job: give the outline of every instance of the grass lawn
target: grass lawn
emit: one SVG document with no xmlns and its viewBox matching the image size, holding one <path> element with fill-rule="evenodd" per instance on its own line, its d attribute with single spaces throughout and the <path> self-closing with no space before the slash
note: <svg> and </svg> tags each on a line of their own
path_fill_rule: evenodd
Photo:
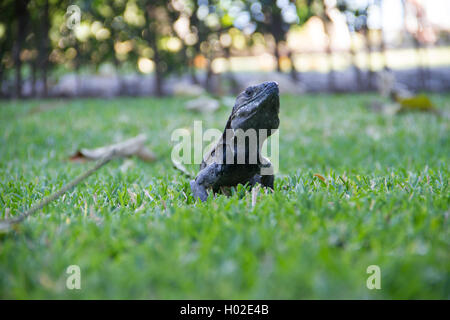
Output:
<svg viewBox="0 0 450 320">
<path fill-rule="evenodd" d="M 203 298 L 259 299 L 350 298 L 366 299 L 389 298 L 450 298 L 449 169 L 450 144 L 448 119 L 420 113 L 390 116 L 368 112 L 363 105 L 372 99 L 372 95 L 309 95 L 305 96 L 281 96 L 280 171 L 275 183 L 275 193 L 260 194 L 255 207 L 251 206 L 251 194 L 239 187 L 231 197 L 220 195 L 203 203 L 193 202 L 188 179 L 171 167 L 171 132 L 177 128 L 193 129 L 193 120 L 205 120 L 203 128 L 223 128 L 229 113 L 225 106 L 216 114 L 202 116 L 184 111 L 183 98 L 153 99 L 149 98 L 85 99 L 66 101 L 24 101 L 0 102 L 0 218 L 4 216 L 7 207 L 13 216 L 56 190 L 92 165 L 68 162 L 67 157 L 80 147 L 97 147 L 134 136 L 144 131 L 149 137 L 148 146 L 159 155 L 159 161 L 149 164 L 136 159 L 113 161 L 68 193 L 28 219 L 15 232 L 0 235 L 0 298 L 115 298 L 170 299 Z M 80 265 L 82 290 L 66 290 L 66 270 L 69 265 Z M 381 269 L 381 290 L 369 290 L 366 286 L 368 265 L 378 265 Z M 431 95 L 439 109 L 450 110 L 450 95 Z M 326 178 L 326 184 L 315 176 L 316 172 Z"/>
</svg>

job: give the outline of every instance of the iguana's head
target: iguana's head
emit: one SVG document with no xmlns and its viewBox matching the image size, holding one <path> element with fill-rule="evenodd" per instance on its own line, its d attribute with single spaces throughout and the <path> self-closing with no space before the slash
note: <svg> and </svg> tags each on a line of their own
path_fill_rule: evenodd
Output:
<svg viewBox="0 0 450 320">
<path fill-rule="evenodd" d="M 246 90 L 239 94 L 236 100 L 231 117 L 231 128 L 244 130 L 253 129 L 257 130 L 262 129 L 277 129 L 279 125 L 279 91 L 277 82 L 269 81 L 271 82 L 265 82 L 255 86 L 249 86 Z M 270 135 L 270 130 L 267 134 Z"/>
</svg>

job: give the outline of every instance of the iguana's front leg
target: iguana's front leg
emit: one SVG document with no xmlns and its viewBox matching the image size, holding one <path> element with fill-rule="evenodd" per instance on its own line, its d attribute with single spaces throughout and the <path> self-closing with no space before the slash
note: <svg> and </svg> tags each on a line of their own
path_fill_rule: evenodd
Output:
<svg viewBox="0 0 450 320">
<path fill-rule="evenodd" d="M 274 175 L 265 175 L 261 176 L 261 185 L 267 188 L 267 187 L 273 190 L 274 188 Z"/>
<path fill-rule="evenodd" d="M 191 180 L 190 183 L 191 189 L 195 199 L 199 198 L 202 201 L 206 201 L 208 196 L 207 190 L 213 187 L 220 177 L 222 171 L 222 164 L 212 163 L 211 164 L 202 169 L 194 180 Z"/>
<path fill-rule="evenodd" d="M 260 183 L 263 187 L 267 187 L 272 189 L 273 191 L 274 187 L 274 173 L 273 167 L 270 161 L 266 158 L 261 156 L 260 159 L 261 159 L 260 168 L 260 172 L 253 177 L 250 182 L 252 186 L 257 183 Z"/>
</svg>

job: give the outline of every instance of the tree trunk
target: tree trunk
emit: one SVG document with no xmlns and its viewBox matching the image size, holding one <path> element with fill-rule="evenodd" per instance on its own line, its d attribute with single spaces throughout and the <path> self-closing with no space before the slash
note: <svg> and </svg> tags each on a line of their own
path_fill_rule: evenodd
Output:
<svg viewBox="0 0 450 320">
<path fill-rule="evenodd" d="M 206 76 L 205 80 L 204 87 L 207 91 L 207 92 L 212 93 L 213 91 L 213 86 L 211 78 L 212 80 L 213 71 L 211 65 L 211 63 L 212 59 L 208 59 L 208 63 Z"/>
<path fill-rule="evenodd" d="M 369 34 L 368 30 L 364 30 L 364 34 L 366 42 L 367 51 L 368 57 L 367 56 L 368 64 L 368 72 L 367 85 L 367 89 L 372 90 L 375 88 L 374 77 L 375 79 L 375 73 L 373 69 L 372 59 L 373 57 L 373 48 L 371 43 Z"/>
<path fill-rule="evenodd" d="M 194 53 L 189 62 L 190 68 L 191 79 L 193 83 L 199 85 L 201 84 L 196 72 L 194 61 L 196 55 L 200 53 L 200 43 L 204 40 L 203 38 L 203 34 L 202 29 L 203 25 L 200 22 L 196 14 L 197 11 L 199 6 L 197 1 L 193 1 L 193 12 L 189 18 L 191 27 L 192 26 L 196 26 L 198 30 L 198 40 L 193 46 Z"/>
<path fill-rule="evenodd" d="M 159 51 L 157 45 L 157 39 L 156 30 L 152 30 L 150 23 L 150 18 L 154 12 L 153 8 L 150 4 L 146 6 L 145 15 L 145 24 L 146 28 L 145 32 L 146 36 L 145 37 L 149 45 L 152 49 L 154 53 L 154 57 L 153 58 L 155 66 L 155 77 L 154 88 L 156 96 L 160 97 L 164 95 L 163 88 L 163 71 L 161 67 L 161 60 Z"/>
<path fill-rule="evenodd" d="M 300 80 L 299 78 L 298 71 L 296 69 L 294 62 L 293 55 L 292 51 L 289 51 L 289 55 L 288 57 L 291 63 L 291 73 L 290 71 L 291 78 L 294 82 L 298 82 Z"/>
<path fill-rule="evenodd" d="M 332 50 L 330 45 L 328 43 L 326 50 L 326 54 L 329 61 L 328 81 L 328 91 L 330 92 L 334 92 L 336 91 L 335 80 L 335 75 L 333 61 Z"/>
<path fill-rule="evenodd" d="M 76 77 L 75 86 L 76 84 L 75 92 L 75 96 L 79 96 L 81 92 L 81 83 L 80 76 L 81 56 L 81 51 L 77 40 L 74 36 L 75 41 L 74 46 L 75 51 L 76 49 L 76 55 L 74 61 L 74 65 Z"/>
<path fill-rule="evenodd" d="M 2 44 L 1 43 L 0 52 L 0 97 L 3 97 L 3 82 L 4 66 L 2 62 L 4 54 L 6 50 L 6 40 L 5 38 Z"/>
<path fill-rule="evenodd" d="M 362 76 L 361 69 L 358 67 L 356 57 L 356 52 L 353 46 L 350 48 L 351 60 L 352 66 L 354 73 L 356 86 L 356 90 L 359 91 L 363 88 L 361 86 L 362 82 Z"/>
<path fill-rule="evenodd" d="M 385 71 L 389 70 L 388 61 L 387 56 L 386 43 L 383 30 L 383 25 L 381 25 L 380 30 L 380 41 L 381 39 L 380 45 L 380 49 L 382 56 L 382 60 L 383 70 Z M 383 21 L 383 9 L 382 0 L 378 0 L 377 2 L 380 10 L 380 20 Z"/>
<path fill-rule="evenodd" d="M 230 47 L 226 47 L 224 48 L 225 58 L 227 61 L 228 67 L 227 74 L 227 78 L 229 82 L 231 91 L 232 94 L 236 94 L 239 93 L 239 86 L 238 82 L 231 69 L 231 63 L 230 59 L 231 59 Z"/>
<path fill-rule="evenodd" d="M 156 42 L 154 42 L 153 51 L 154 49 L 154 53 L 155 73 L 155 92 L 158 97 L 160 97 L 164 95 L 163 88 L 163 73 L 161 69 L 161 62 L 157 47 L 156 46 Z"/>
<path fill-rule="evenodd" d="M 118 85 L 118 94 L 116 94 L 120 96 L 123 95 L 125 93 L 124 86 L 124 82 L 123 84 L 122 78 L 119 71 L 120 70 L 121 62 L 119 61 L 114 52 L 113 57 L 113 62 L 116 74 L 116 77 Z M 114 42 L 113 40 L 112 45 L 114 48 Z"/>
<path fill-rule="evenodd" d="M 275 40 L 275 46 L 274 53 L 276 60 L 276 67 L 277 72 L 281 72 L 280 57 L 279 49 L 279 45 L 277 40 Z"/>
<path fill-rule="evenodd" d="M 187 66 L 187 71 L 191 78 L 191 82 L 194 84 L 198 85 L 199 83 L 195 73 L 193 58 L 188 56 L 188 48 L 187 46 L 183 46 L 182 51 L 183 61 Z"/>
<path fill-rule="evenodd" d="M 48 77 L 49 55 L 49 31 L 50 27 L 49 14 L 49 1 L 45 0 L 43 12 L 42 29 L 40 49 L 40 59 L 39 57 L 41 69 L 43 88 L 43 96 L 46 97 L 48 96 Z"/>
<path fill-rule="evenodd" d="M 326 47 L 326 52 L 327 58 L 329 62 L 328 81 L 328 92 L 332 92 L 336 91 L 335 81 L 335 77 L 333 60 L 331 44 L 330 38 L 329 27 L 330 29 L 329 23 L 330 23 L 328 18 L 326 17 L 324 18 L 325 28 L 324 27 L 326 36 L 328 39 Z"/>
<path fill-rule="evenodd" d="M 423 90 L 427 89 L 427 83 L 426 85 L 427 79 L 426 72 L 421 56 L 421 49 L 422 47 L 420 41 L 416 38 L 414 36 L 414 46 L 416 51 L 416 55 L 418 60 L 418 64 L 417 68 L 418 74 L 417 76 L 419 80 L 419 88 Z"/>
<path fill-rule="evenodd" d="M 163 88 L 163 73 L 161 69 L 161 61 L 156 41 L 156 35 L 149 35 L 149 39 L 150 45 L 154 53 L 153 59 L 154 61 L 155 67 L 154 71 L 155 77 L 154 88 L 156 96 L 160 97 L 164 95 Z"/>
<path fill-rule="evenodd" d="M 194 60 L 196 55 L 200 52 L 200 40 L 193 46 L 195 53 L 194 51 L 193 57 L 190 61 L 191 73 L 191 79 L 194 84 L 200 85 L 200 81 L 196 72 Z"/>
<path fill-rule="evenodd" d="M 32 60 L 30 64 L 31 70 L 31 97 L 36 97 L 37 95 L 36 85 L 37 81 L 37 64 L 36 60 Z"/>
<path fill-rule="evenodd" d="M 192 83 L 197 85 L 201 83 L 200 82 L 196 74 L 196 71 L 194 66 L 191 66 L 190 70 L 190 74 Z"/>
<path fill-rule="evenodd" d="M 383 30 L 381 28 L 381 41 L 380 48 L 382 56 L 382 62 L 383 70 L 389 70 L 387 55 L 386 43 L 385 42 L 383 34 Z"/>
<path fill-rule="evenodd" d="M 3 64 L 0 63 L 0 97 L 3 97 L 3 71 L 4 69 Z"/>
<path fill-rule="evenodd" d="M 277 72 L 281 72 L 280 58 L 281 56 L 279 50 L 279 45 L 282 40 L 284 40 L 285 34 L 282 28 L 283 21 L 281 13 L 281 10 L 276 6 L 274 6 L 273 9 L 271 16 L 270 27 L 270 32 L 273 37 L 275 42 L 274 55 L 276 59 L 276 62 Z"/>
<path fill-rule="evenodd" d="M 22 95 L 22 77 L 21 73 L 22 69 L 22 62 L 20 56 L 21 52 L 25 39 L 26 35 L 27 17 L 27 5 L 29 0 L 15 0 L 15 12 L 17 19 L 17 27 L 16 40 L 14 44 L 13 54 L 13 58 L 15 66 L 15 90 L 14 94 L 16 98 L 20 98 Z"/>
</svg>

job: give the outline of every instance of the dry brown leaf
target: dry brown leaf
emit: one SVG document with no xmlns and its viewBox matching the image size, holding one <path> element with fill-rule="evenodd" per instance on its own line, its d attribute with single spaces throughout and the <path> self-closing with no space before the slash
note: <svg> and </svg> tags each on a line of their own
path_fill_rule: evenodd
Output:
<svg viewBox="0 0 450 320">
<path fill-rule="evenodd" d="M 322 182 L 326 184 L 326 179 L 321 175 L 317 173 L 313 175 L 322 181 Z"/>
<path fill-rule="evenodd" d="M 156 161 L 156 156 L 149 149 L 144 146 L 144 144 L 147 138 L 145 134 L 141 134 L 133 138 L 114 144 L 101 147 L 94 149 L 88 149 L 84 148 L 79 150 L 73 155 L 70 158 L 71 161 L 76 161 L 97 160 L 102 158 L 114 151 L 114 158 L 129 157 L 135 155 L 144 161 L 151 162 Z"/>
<path fill-rule="evenodd" d="M 142 160 L 148 162 L 152 162 L 157 160 L 157 158 L 155 154 L 150 150 L 147 147 L 143 146 L 142 148 L 137 151 L 135 155 Z"/>
<path fill-rule="evenodd" d="M 55 102 L 53 103 L 43 103 L 29 110 L 28 114 L 32 115 L 33 114 L 41 113 L 47 111 L 53 110 L 61 107 L 65 105 L 64 104 L 59 102 Z"/>
</svg>

